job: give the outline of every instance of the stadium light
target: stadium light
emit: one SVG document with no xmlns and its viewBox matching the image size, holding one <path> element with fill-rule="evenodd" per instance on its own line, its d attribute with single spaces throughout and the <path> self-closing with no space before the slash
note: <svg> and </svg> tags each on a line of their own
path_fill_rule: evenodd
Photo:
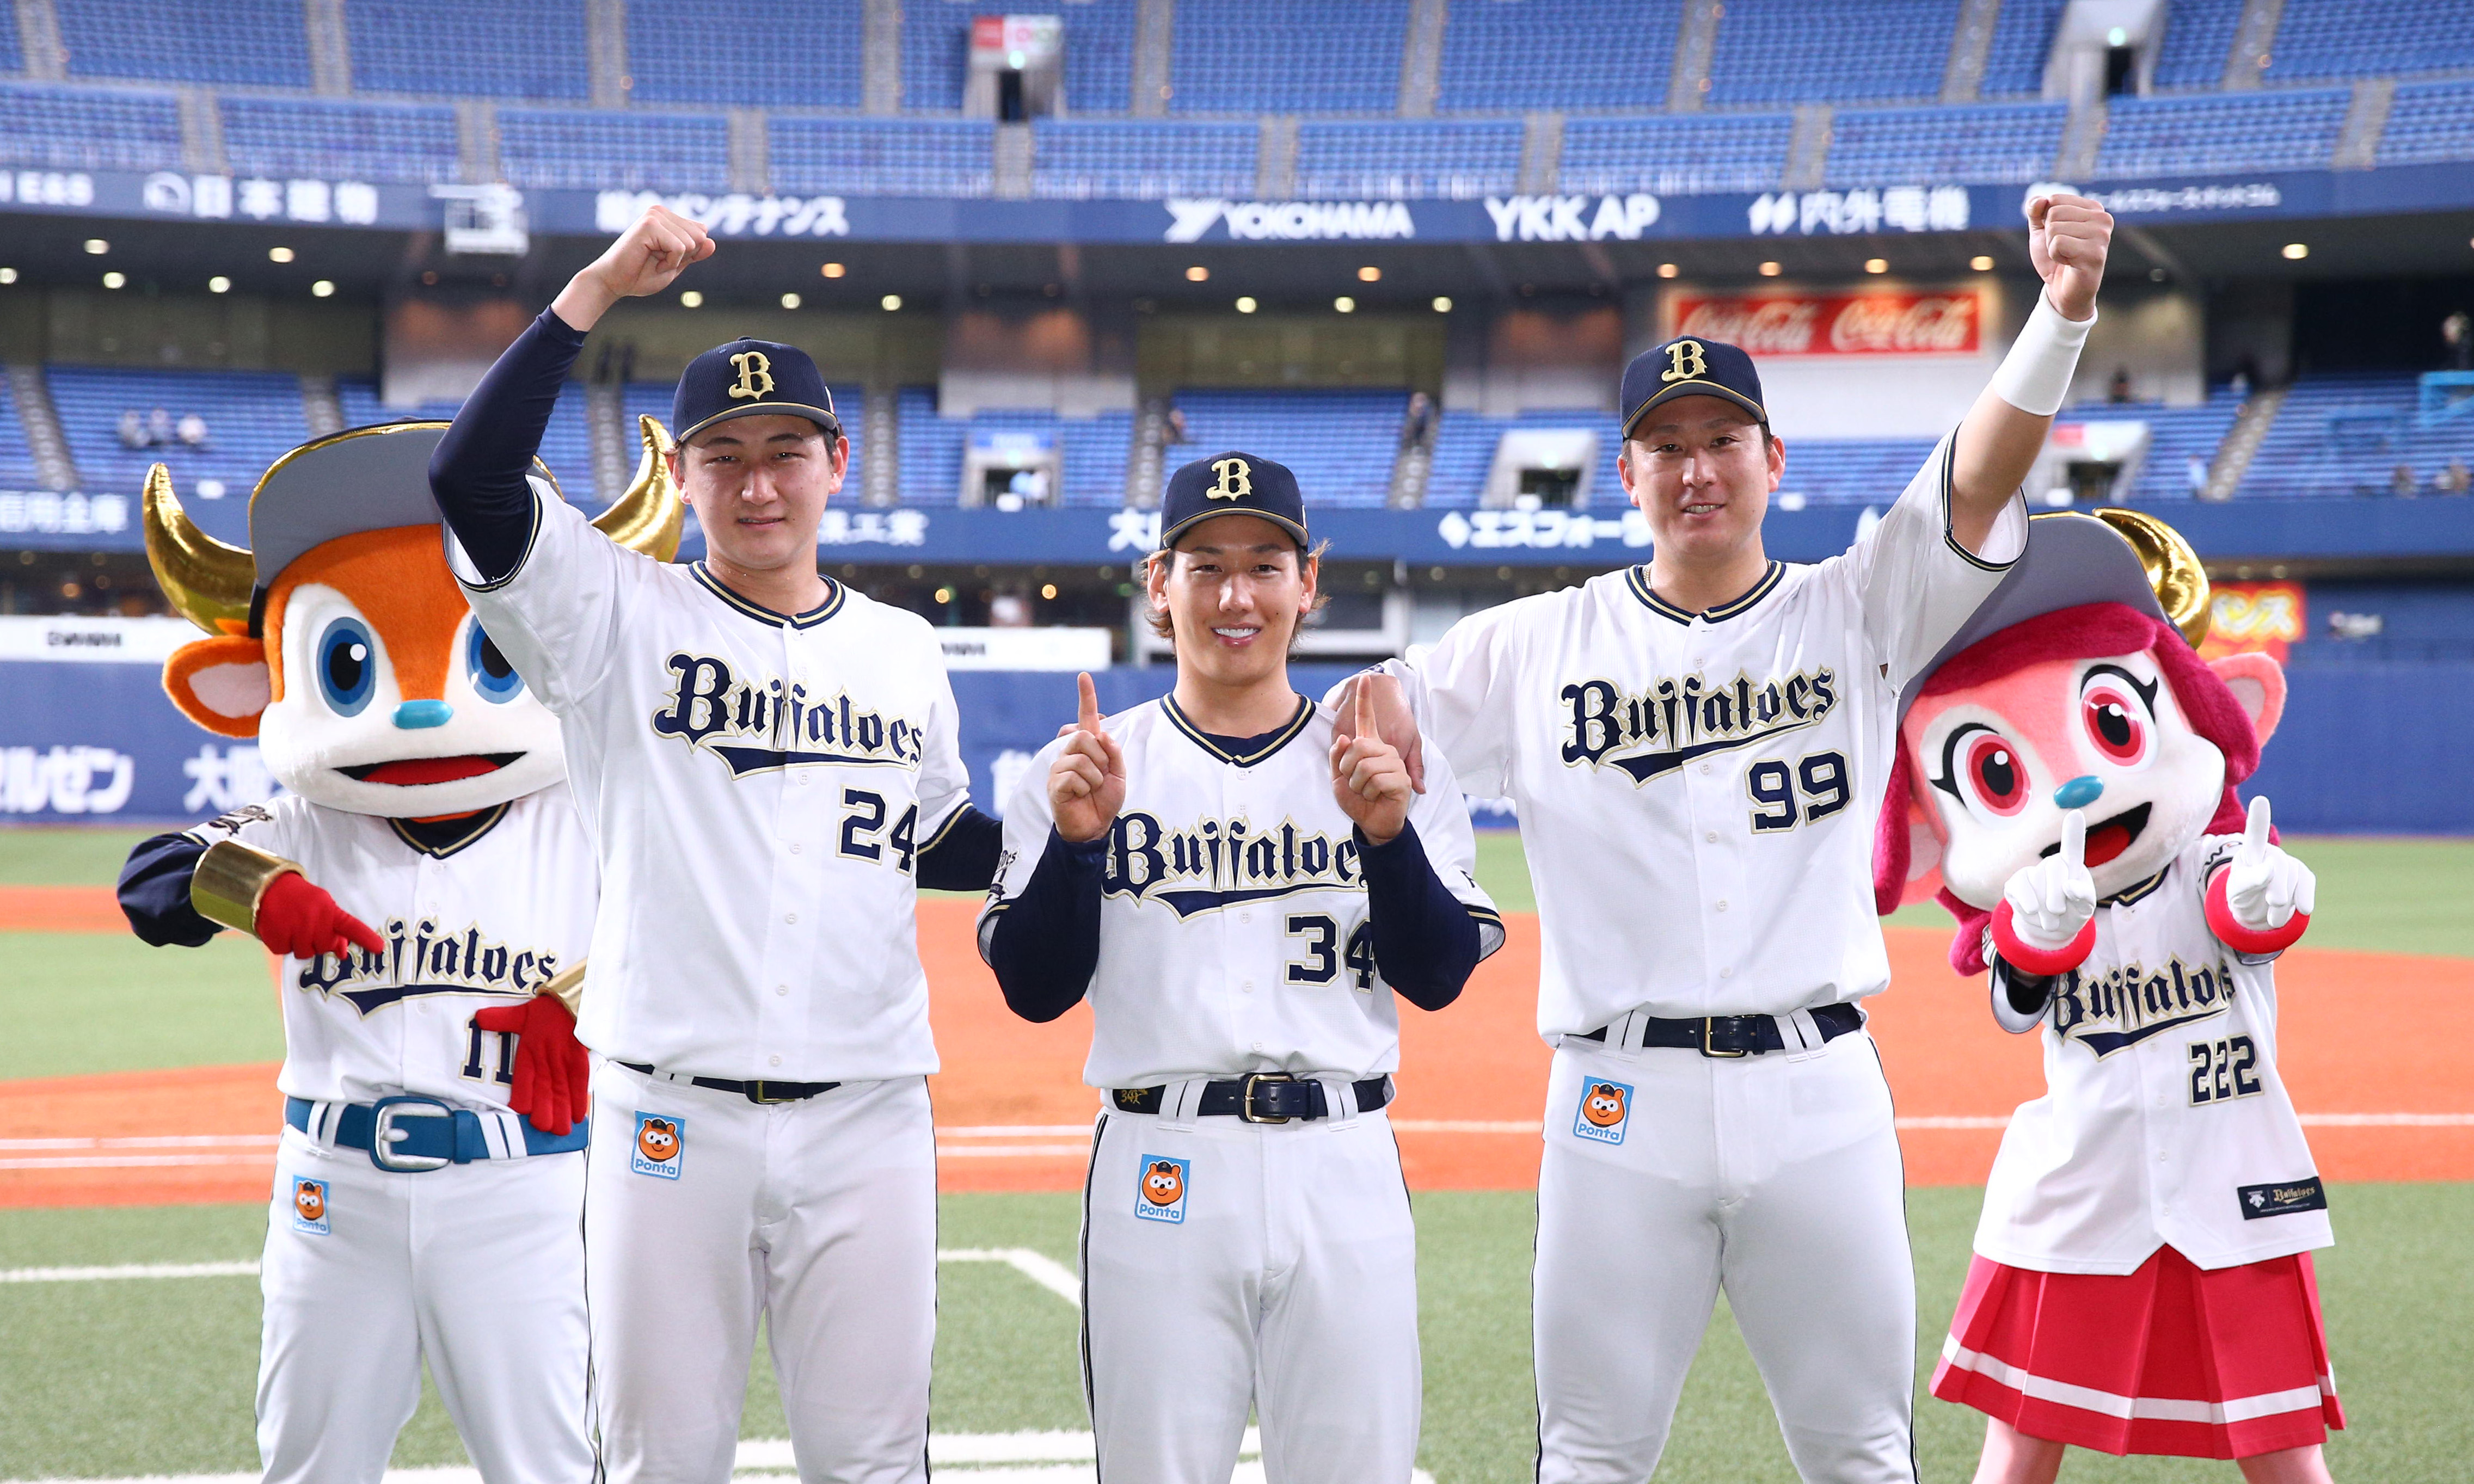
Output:
<svg viewBox="0 0 2474 1484">
<path fill-rule="evenodd" d="M 334 294 L 336 285 L 330 280 L 321 279 L 315 281 L 310 288 L 313 297 L 323 299 L 330 297 Z"/>
<path fill-rule="evenodd" d="M 1258 307 L 1256 299 L 1249 296 L 1244 296 L 1237 299 L 1234 302 L 1235 309 L 1242 314 L 1253 314 Z"/>
<path fill-rule="evenodd" d="M 794 292 L 782 294 L 780 300 L 781 308 L 794 310 L 800 308 L 802 303 L 802 299 L 800 295 Z"/>
<path fill-rule="evenodd" d="M 231 286 L 231 281 L 228 276 L 216 275 L 207 280 L 207 288 L 210 293 L 219 295 L 229 292 Z"/>
<path fill-rule="evenodd" d="M 885 311 L 890 312 L 899 311 L 904 304 L 900 295 L 888 294 L 882 297 L 880 302 L 882 308 Z"/>
<path fill-rule="evenodd" d="M 1432 307 L 1435 312 L 1446 314 L 1450 312 L 1453 306 L 1453 302 L 1449 297 L 1438 296 L 1432 301 Z"/>
<path fill-rule="evenodd" d="M 1208 268 L 1202 265 L 1192 265 L 1184 271 L 1184 277 L 1191 282 L 1206 282 L 1210 275 Z"/>
<path fill-rule="evenodd" d="M 1335 298 L 1333 304 L 1335 311 L 1344 314 L 1352 313 L 1356 307 L 1355 301 L 1352 298 L 1346 296 Z"/>
<path fill-rule="evenodd" d="M 821 267 L 821 275 L 827 278 L 839 278 L 845 275 L 846 270 L 845 265 L 838 262 L 826 262 Z"/>
<path fill-rule="evenodd" d="M 293 262 L 295 256 L 294 250 L 288 247 L 278 246 L 270 249 L 268 254 L 269 260 L 279 264 L 287 264 Z"/>
<path fill-rule="evenodd" d="M 1058 589 L 1054 583 L 1043 585 L 1041 591 L 1042 600 L 1054 600 L 1057 595 Z"/>
<path fill-rule="evenodd" d="M 1886 274 L 1889 266 L 1886 259 L 1877 257 L 1868 259 L 1864 262 L 1864 269 L 1868 274 L 1877 275 Z"/>
<path fill-rule="evenodd" d="M 0 267 L 0 285 L 13 284 L 17 281 L 18 272 L 12 267 Z"/>
<path fill-rule="evenodd" d="M 1776 261 L 1763 261 L 1758 266 L 1758 273 L 1763 276 L 1779 276 L 1783 271 L 1782 265 Z"/>
<path fill-rule="evenodd" d="M 91 255 L 105 255 L 109 250 L 109 245 L 106 239 L 85 239 L 83 251 Z"/>
<path fill-rule="evenodd" d="M 1994 259 L 1989 255 L 1977 255 L 1971 258 L 1969 267 L 1977 272 L 1991 272 L 1995 265 Z"/>
<path fill-rule="evenodd" d="M 691 309 L 701 307 L 705 299 L 700 292 L 695 290 L 687 290 L 680 293 L 679 299 L 682 306 Z"/>
<path fill-rule="evenodd" d="M 941 586 L 935 590 L 934 601 L 940 604 L 947 604 L 952 602 L 954 597 L 954 589 L 949 586 Z"/>
<path fill-rule="evenodd" d="M 125 286 L 127 280 L 125 275 L 114 270 L 102 275 L 102 283 L 105 288 L 111 290 L 117 290 Z"/>
<path fill-rule="evenodd" d="M 2125 28 L 2118 26 L 2109 29 L 2107 35 L 2107 46 L 2113 48 L 2120 48 L 2127 45 L 2127 34 Z"/>
<path fill-rule="evenodd" d="M 1658 277 L 1671 279 L 1677 277 L 1680 272 L 1680 267 L 1673 262 L 1659 264 L 1657 271 Z"/>
<path fill-rule="evenodd" d="M 1380 280 L 1382 274 L 1379 267 L 1372 265 L 1361 266 L 1357 271 L 1357 278 L 1363 282 L 1375 282 Z"/>
<path fill-rule="evenodd" d="M 2282 251 L 2282 256 L 2289 260 L 2300 260 L 2307 257 L 2310 250 L 2307 244 L 2297 242 L 2285 245 Z"/>
</svg>

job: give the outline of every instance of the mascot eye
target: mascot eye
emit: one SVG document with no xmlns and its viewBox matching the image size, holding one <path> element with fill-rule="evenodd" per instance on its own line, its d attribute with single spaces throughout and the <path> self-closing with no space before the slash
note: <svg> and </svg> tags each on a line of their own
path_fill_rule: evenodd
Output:
<svg viewBox="0 0 2474 1484">
<path fill-rule="evenodd" d="M 1965 746 L 1962 774 L 1977 802 L 1998 816 L 2017 814 L 2024 805 L 2027 790 L 2025 770 L 2011 743 L 1997 733 L 1983 731 L 1969 739 Z"/>
<path fill-rule="evenodd" d="M 313 651 L 321 691 L 329 707 L 340 716 L 357 715 L 367 706 L 374 692 L 376 668 L 374 641 L 367 627 L 357 618 L 341 617 L 328 624 Z"/>
<path fill-rule="evenodd" d="M 467 648 L 468 672 L 475 691 L 488 701 L 502 704 L 516 699 L 524 689 L 524 681 L 477 623 L 471 626 Z"/>
<path fill-rule="evenodd" d="M 2099 752 L 2111 761 L 2125 766 L 2136 765 L 2146 757 L 2150 732 L 2144 706 L 2112 684 L 2100 684 L 2089 689 L 2082 697 L 2083 717 L 2088 736 Z"/>
</svg>

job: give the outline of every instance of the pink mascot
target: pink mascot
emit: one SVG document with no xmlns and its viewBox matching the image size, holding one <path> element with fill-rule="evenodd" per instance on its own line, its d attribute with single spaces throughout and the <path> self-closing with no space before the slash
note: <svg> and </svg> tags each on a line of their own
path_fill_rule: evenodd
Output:
<svg viewBox="0 0 2474 1484">
<path fill-rule="evenodd" d="M 2286 700 L 2283 670 L 2262 654 L 2200 660 L 2209 593 L 2195 556 L 2171 529 L 2137 512 L 2040 516 L 2019 568 L 1909 690 L 1875 853 L 1879 910 L 1933 895 L 1960 922 L 1950 957 L 1961 973 L 1989 973 L 1994 1017 L 2013 1034 L 2041 1029 L 2048 1093 L 2017 1109 L 1991 1172 L 1972 1266 L 1930 1389 L 1990 1416 L 1978 1484 L 2036 1484 L 2055 1478 L 2066 1444 L 2112 1452 L 2235 1458 L 2249 1480 L 2325 1481 L 2324 1430 L 2341 1426 L 2309 1252 L 2332 1243 L 2324 1188 L 2276 1065 L 2273 960 L 2305 930 L 2315 889 L 2310 870 L 2272 843 L 2267 800 L 2237 801 Z"/>
</svg>

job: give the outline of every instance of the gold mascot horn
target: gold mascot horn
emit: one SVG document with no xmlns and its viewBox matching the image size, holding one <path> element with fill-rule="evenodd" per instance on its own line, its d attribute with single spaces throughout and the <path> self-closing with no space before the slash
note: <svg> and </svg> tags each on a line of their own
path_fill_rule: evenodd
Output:
<svg viewBox="0 0 2474 1484">
<path fill-rule="evenodd" d="M 685 505 L 669 468 L 669 457 L 675 444 L 662 423 L 649 415 L 638 418 L 642 450 L 637 474 L 626 491 L 591 523 L 617 544 L 666 562 L 674 559 L 683 535 Z"/>
<path fill-rule="evenodd" d="M 144 545 L 159 586 L 176 610 L 210 634 L 246 632 L 254 593 L 255 562 L 250 550 L 223 543 L 198 528 L 186 515 L 173 489 L 170 471 L 163 463 L 153 464 L 145 480 L 142 502 Z"/>
<path fill-rule="evenodd" d="M 2151 515 L 2124 507 L 2098 507 L 2091 513 L 2123 537 L 2139 559 L 2166 616 L 2195 648 L 2209 634 L 2211 618 L 2211 585 L 2194 549 L 2172 527 Z"/>
</svg>

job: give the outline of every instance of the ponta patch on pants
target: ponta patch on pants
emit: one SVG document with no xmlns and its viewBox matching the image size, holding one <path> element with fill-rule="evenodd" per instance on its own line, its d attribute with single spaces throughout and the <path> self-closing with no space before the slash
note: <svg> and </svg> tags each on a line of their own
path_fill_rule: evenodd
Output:
<svg viewBox="0 0 2474 1484">
<path fill-rule="evenodd" d="M 1190 1183 L 1190 1161 L 1186 1160 L 1145 1155 L 1140 1161 L 1134 1215 L 1141 1219 L 1178 1224 L 1185 1220 Z"/>
<path fill-rule="evenodd" d="M 640 1112 L 635 1114 L 634 1145 L 631 1155 L 631 1167 L 636 1173 L 672 1180 L 679 1180 L 683 1163 L 684 1119 Z"/>
<path fill-rule="evenodd" d="M 1624 1140 L 1632 1106 L 1633 1089 L 1631 1085 L 1610 1081 L 1592 1080 L 1586 1084 L 1576 1113 L 1573 1132 L 1576 1137 L 1609 1144 L 1620 1144 Z"/>
</svg>

